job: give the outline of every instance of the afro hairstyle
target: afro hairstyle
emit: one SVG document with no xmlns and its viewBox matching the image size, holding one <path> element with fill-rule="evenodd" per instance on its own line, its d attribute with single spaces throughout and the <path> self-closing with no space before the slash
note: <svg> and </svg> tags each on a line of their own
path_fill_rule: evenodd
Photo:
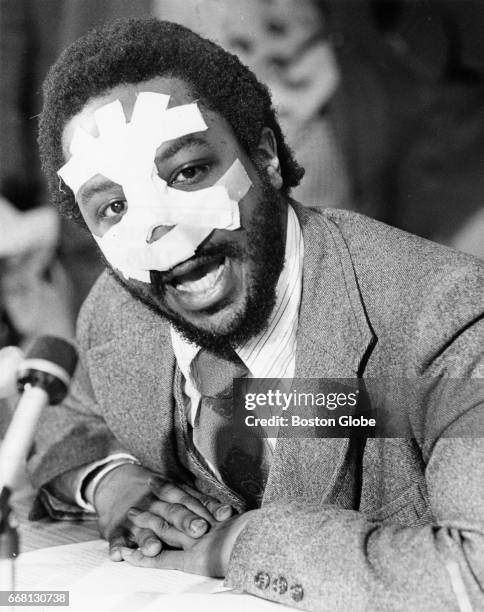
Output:
<svg viewBox="0 0 484 612">
<path fill-rule="evenodd" d="M 52 200 L 62 214 L 84 225 L 72 191 L 60 181 L 56 171 L 65 163 L 62 148 L 62 133 L 67 122 L 82 110 L 88 101 L 103 94 L 118 85 L 143 82 L 160 76 L 178 78 L 187 83 L 193 95 L 208 108 L 219 113 L 231 126 L 240 143 L 253 160 L 264 125 L 271 128 L 275 135 L 283 180 L 283 189 L 286 194 L 301 181 L 304 171 L 297 163 L 286 143 L 272 106 L 269 91 L 239 59 L 209 40 L 178 24 L 154 19 L 137 19 L 115 20 L 104 27 L 94 29 L 64 50 L 47 75 L 43 86 L 44 102 L 39 125 L 39 144 L 42 166 L 47 178 Z"/>
</svg>

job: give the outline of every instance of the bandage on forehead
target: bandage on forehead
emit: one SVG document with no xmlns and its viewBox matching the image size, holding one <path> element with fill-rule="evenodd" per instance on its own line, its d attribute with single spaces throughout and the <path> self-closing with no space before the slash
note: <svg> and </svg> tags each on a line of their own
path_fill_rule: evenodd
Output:
<svg viewBox="0 0 484 612">
<path fill-rule="evenodd" d="M 57 173 L 76 195 L 84 183 L 97 174 L 101 174 L 107 178 L 122 185 L 128 177 L 146 177 L 151 174 L 157 148 L 165 142 L 192 133 L 206 130 L 207 126 L 196 104 L 188 104 L 168 109 L 169 96 L 152 92 L 142 92 L 137 96 L 130 123 L 126 120 L 121 102 L 116 100 L 97 109 L 94 114 L 99 134 L 96 138 L 80 127 L 76 127 L 70 146 L 71 159 Z"/>
<path fill-rule="evenodd" d="M 76 194 L 86 181 L 99 174 L 122 186 L 128 206 L 126 214 L 101 237 L 93 236 L 109 262 L 126 277 L 149 282 L 149 270 L 167 270 L 192 256 L 198 247 L 214 229 L 234 230 L 240 227 L 238 203 L 246 194 L 252 183 L 240 161 L 236 160 L 214 186 L 195 191 L 184 191 L 170 187 L 159 177 L 154 163 L 157 149 L 165 142 L 198 131 L 205 131 L 207 127 L 195 102 L 167 109 L 169 96 L 153 92 L 141 92 L 134 105 L 130 123 L 126 120 L 121 102 L 117 100 L 97 109 L 94 114 L 99 133 L 96 139 L 80 127 L 76 128 L 70 145 L 71 159 L 58 171 L 59 175 Z M 150 244 L 150 237 L 157 226 L 176 226 L 158 240 Z"/>
</svg>

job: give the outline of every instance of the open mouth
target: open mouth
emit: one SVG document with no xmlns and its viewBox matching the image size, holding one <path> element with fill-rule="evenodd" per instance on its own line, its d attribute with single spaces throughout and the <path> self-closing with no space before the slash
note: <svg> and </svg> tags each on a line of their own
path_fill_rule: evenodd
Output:
<svg viewBox="0 0 484 612">
<path fill-rule="evenodd" d="M 223 254 L 200 256 L 180 264 L 165 275 L 162 281 L 166 291 L 166 298 L 173 309 L 181 308 L 186 311 L 206 311 L 217 307 L 225 302 L 238 286 L 238 275 L 237 268 L 229 257 Z"/>
<path fill-rule="evenodd" d="M 180 267 L 169 282 L 177 291 L 190 294 L 203 293 L 209 292 L 214 288 L 221 277 L 225 268 L 226 260 L 225 256 L 209 257 L 207 261 L 195 261 L 188 265 L 188 269 Z"/>
<path fill-rule="evenodd" d="M 211 314 L 227 307 L 235 300 L 244 283 L 244 274 L 242 261 L 233 248 L 231 252 L 227 248 L 210 253 L 200 254 L 176 266 L 166 273 L 158 273 L 155 282 L 157 282 L 167 306 L 175 311 L 193 312 Z"/>
</svg>

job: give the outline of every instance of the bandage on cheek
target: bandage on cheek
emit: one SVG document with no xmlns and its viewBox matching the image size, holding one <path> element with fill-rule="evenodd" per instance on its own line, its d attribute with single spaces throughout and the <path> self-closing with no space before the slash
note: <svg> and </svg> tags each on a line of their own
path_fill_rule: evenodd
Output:
<svg viewBox="0 0 484 612">
<path fill-rule="evenodd" d="M 244 196 L 252 184 L 242 164 L 237 159 L 214 186 L 197 191 L 187 192 L 171 188 L 158 176 L 154 162 L 157 149 L 163 142 L 199 131 L 205 131 L 207 127 L 196 104 L 187 104 L 167 109 L 169 96 L 152 92 L 141 92 L 137 97 L 130 122 L 126 122 L 121 102 L 117 100 L 99 108 L 94 113 L 100 136 L 96 138 L 77 127 L 70 146 L 71 158 L 57 173 L 75 193 L 92 177 L 99 174 L 122 186 L 128 205 L 127 213 L 101 237 L 93 235 L 110 264 L 128 278 L 149 282 L 149 270 L 165 271 L 194 255 L 198 247 L 214 229 L 234 230 L 240 227 L 238 203 Z M 173 228 L 155 242 L 149 242 L 154 229 L 161 226 Z"/>
<path fill-rule="evenodd" d="M 164 181 L 160 180 L 158 196 L 154 205 L 146 205 L 146 201 L 138 197 L 144 189 L 127 196 L 128 210 L 118 223 L 112 227 L 101 237 L 94 236 L 106 259 L 127 278 L 149 282 L 149 270 L 165 271 L 186 260 L 194 255 L 199 245 L 216 229 L 234 230 L 240 228 L 240 218 L 238 202 L 248 191 L 252 183 L 238 158 L 214 186 L 201 190 L 188 192 L 162 186 Z M 172 228 L 159 239 L 150 243 L 148 241 L 155 228 L 164 226 Z"/>
</svg>

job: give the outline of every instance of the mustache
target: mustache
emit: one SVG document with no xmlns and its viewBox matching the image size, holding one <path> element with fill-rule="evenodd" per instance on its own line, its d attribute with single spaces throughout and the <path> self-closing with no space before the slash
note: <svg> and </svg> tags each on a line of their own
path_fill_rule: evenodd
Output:
<svg viewBox="0 0 484 612">
<path fill-rule="evenodd" d="M 195 254 L 194 259 L 205 257 L 219 257 L 223 256 L 240 259 L 246 259 L 246 254 L 243 248 L 231 241 L 224 240 L 214 244 L 207 244 L 199 248 Z"/>
<path fill-rule="evenodd" d="M 195 262 L 199 260 L 202 262 L 208 258 L 223 258 L 237 259 L 242 262 L 247 259 L 248 255 L 240 246 L 228 240 L 224 240 L 214 244 L 207 244 L 198 248 L 194 256 L 186 261 Z M 171 281 L 173 277 L 173 272 L 176 271 L 177 266 L 182 264 L 178 264 L 166 272 L 151 270 L 150 275 L 151 284 L 155 287 L 159 289 L 163 287 Z"/>
</svg>

